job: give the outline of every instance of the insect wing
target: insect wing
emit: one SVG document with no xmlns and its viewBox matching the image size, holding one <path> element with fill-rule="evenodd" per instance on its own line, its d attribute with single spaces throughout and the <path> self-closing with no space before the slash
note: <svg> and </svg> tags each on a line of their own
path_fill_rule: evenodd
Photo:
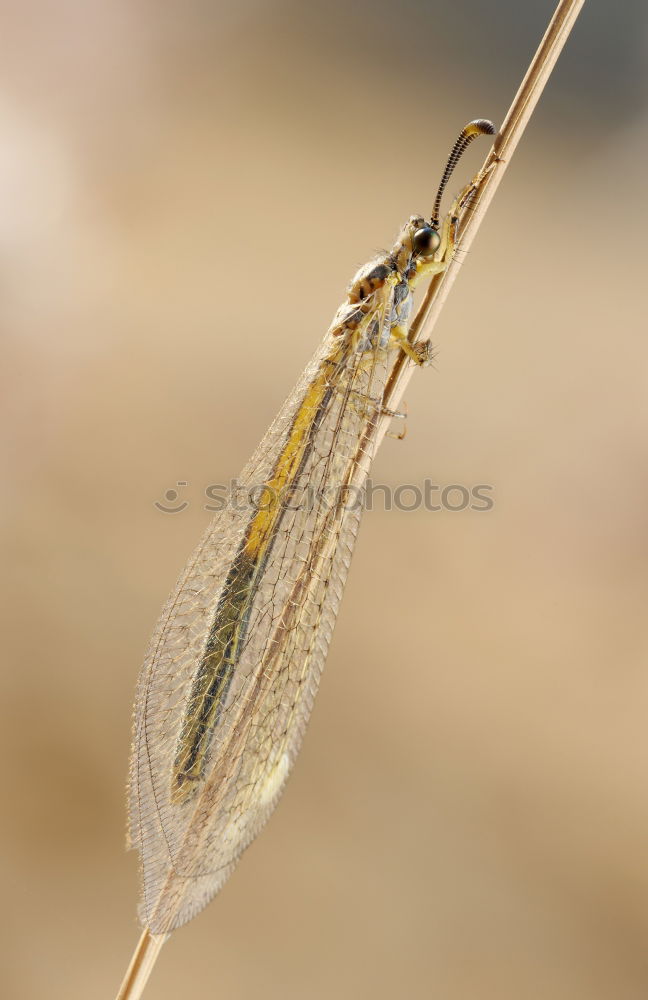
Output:
<svg viewBox="0 0 648 1000">
<path fill-rule="evenodd" d="M 143 882 L 142 921 L 155 933 L 168 932 L 190 919 L 207 903 L 226 880 L 244 848 L 251 842 L 272 812 L 299 749 L 326 656 L 350 562 L 361 513 L 361 494 L 373 454 L 383 391 L 390 367 L 384 350 L 341 344 L 329 333 L 238 480 L 244 494 L 252 492 L 258 506 L 229 507 L 217 515 L 187 565 L 157 624 L 138 683 L 130 787 L 130 842 L 140 850 Z M 363 326 L 363 335 L 378 344 L 391 316 L 393 287 L 385 286 Z M 208 656 L 224 633 L 217 685 L 202 681 Z"/>
</svg>

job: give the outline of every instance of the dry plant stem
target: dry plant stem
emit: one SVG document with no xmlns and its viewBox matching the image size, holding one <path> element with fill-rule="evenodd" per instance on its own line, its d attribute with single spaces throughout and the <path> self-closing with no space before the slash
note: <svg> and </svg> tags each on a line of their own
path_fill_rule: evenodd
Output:
<svg viewBox="0 0 648 1000">
<path fill-rule="evenodd" d="M 458 248 L 462 252 L 454 256 L 445 272 L 433 278 L 411 326 L 410 337 L 411 342 L 424 343 L 428 341 L 445 301 L 517 145 L 520 140 L 585 0 L 560 0 L 545 34 L 514 99 L 494 143 L 483 165 L 482 172 L 488 171 L 464 215 L 461 221 Z M 409 362 L 404 353 L 400 355 L 385 391 L 385 405 L 391 409 L 397 408 L 416 366 Z M 382 440 L 389 424 L 388 416 L 380 427 L 378 445 Z"/>
<path fill-rule="evenodd" d="M 560 0 L 546 33 L 512 104 L 493 147 L 485 161 L 484 168 L 491 168 L 462 219 L 459 240 L 462 257 L 455 256 L 444 273 L 432 280 L 424 300 L 413 322 L 410 337 L 413 342 L 427 341 L 467 251 L 473 240 L 516 146 L 520 139 L 583 4 L 585 0 Z M 168 935 L 152 935 L 145 929 L 138 944 L 116 1000 L 139 1000 L 161 948 Z M 385 393 L 385 404 L 396 409 L 415 367 L 403 353 L 396 364 Z M 386 417 L 380 430 L 379 443 L 387 429 L 390 420 Z"/>
<path fill-rule="evenodd" d="M 159 954 L 160 949 L 169 935 L 151 935 L 146 928 L 141 936 L 119 990 L 116 1000 L 139 1000 L 147 983 L 150 974 Z"/>
</svg>

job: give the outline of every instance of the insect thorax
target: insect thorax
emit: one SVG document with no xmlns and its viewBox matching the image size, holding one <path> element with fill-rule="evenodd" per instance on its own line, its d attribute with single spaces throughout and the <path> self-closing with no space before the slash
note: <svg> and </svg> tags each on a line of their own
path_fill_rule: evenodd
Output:
<svg viewBox="0 0 648 1000">
<path fill-rule="evenodd" d="M 381 290 L 391 278 L 394 284 L 391 313 L 380 343 L 372 345 L 385 348 L 390 329 L 397 325 L 407 328 L 411 314 L 413 281 L 417 272 L 417 259 L 412 248 L 413 235 L 426 222 L 420 216 L 412 216 L 403 228 L 391 251 L 378 256 L 361 267 L 355 275 L 349 286 L 346 300 L 338 309 L 329 332 L 336 337 L 355 332 L 370 313 L 376 310 Z M 372 338 L 363 338 L 359 345 L 361 349 L 367 349 Z"/>
</svg>

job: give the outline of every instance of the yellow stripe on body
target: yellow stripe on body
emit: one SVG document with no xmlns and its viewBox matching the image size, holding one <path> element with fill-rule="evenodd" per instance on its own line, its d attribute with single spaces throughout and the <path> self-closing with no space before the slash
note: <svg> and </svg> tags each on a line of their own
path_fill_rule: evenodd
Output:
<svg viewBox="0 0 648 1000">
<path fill-rule="evenodd" d="M 270 492 L 271 501 L 267 506 L 259 510 L 250 524 L 244 551 L 251 558 L 261 558 L 274 533 L 273 529 L 278 516 L 282 512 L 281 498 L 282 492 L 293 483 L 299 471 L 309 437 L 310 430 L 316 418 L 327 391 L 331 386 L 330 368 L 324 367 L 313 381 L 294 419 L 288 440 L 276 464 L 272 478 L 263 485 Z M 338 350 L 337 355 L 327 359 L 328 363 L 339 363 L 343 352 Z"/>
<path fill-rule="evenodd" d="M 282 516 L 286 508 L 282 501 L 299 474 L 313 426 L 319 417 L 327 393 L 334 390 L 330 365 L 339 365 L 348 353 L 350 346 L 347 342 L 325 360 L 309 388 L 294 418 L 287 441 L 275 465 L 271 479 L 264 484 L 272 498 L 267 508 L 257 511 L 250 522 L 243 542 L 229 572 L 219 603 L 204 653 L 191 690 L 175 758 L 171 795 L 173 802 L 181 802 L 189 799 L 202 775 L 213 732 L 237 662 L 246 631 L 250 609 Z"/>
</svg>

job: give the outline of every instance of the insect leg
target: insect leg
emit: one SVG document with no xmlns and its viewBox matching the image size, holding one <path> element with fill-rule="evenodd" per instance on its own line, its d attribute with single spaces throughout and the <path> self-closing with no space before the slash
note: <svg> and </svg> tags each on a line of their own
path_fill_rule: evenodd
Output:
<svg viewBox="0 0 648 1000">
<path fill-rule="evenodd" d="M 391 419 L 397 418 L 404 420 L 403 429 L 399 434 L 391 431 L 386 432 L 387 436 L 398 440 L 402 440 L 405 438 L 407 431 L 407 424 L 408 408 L 405 400 L 402 404 L 402 411 L 397 411 L 387 407 L 383 406 L 380 411 L 380 416 L 387 416 Z"/>
<path fill-rule="evenodd" d="M 399 325 L 393 325 L 390 331 L 390 347 L 398 347 L 413 361 L 420 366 L 424 366 L 429 359 L 423 356 L 421 352 L 409 341 L 407 329 Z M 445 262 L 440 270 L 445 269 Z"/>
</svg>

